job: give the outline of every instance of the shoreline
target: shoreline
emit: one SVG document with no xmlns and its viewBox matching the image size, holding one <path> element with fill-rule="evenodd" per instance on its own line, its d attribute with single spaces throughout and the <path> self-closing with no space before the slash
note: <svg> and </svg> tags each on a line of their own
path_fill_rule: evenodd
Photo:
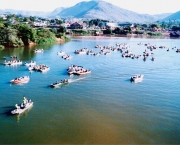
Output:
<svg viewBox="0 0 180 145">
<path fill-rule="evenodd" d="M 166 39 L 171 39 L 176 38 L 174 37 L 171 38 L 169 34 L 170 33 L 165 33 L 161 36 L 151 36 L 147 35 L 135 34 L 121 35 L 101 35 L 97 36 L 91 35 L 68 35 L 68 37 L 73 38 L 159 38 L 163 39 L 168 38 Z"/>
</svg>

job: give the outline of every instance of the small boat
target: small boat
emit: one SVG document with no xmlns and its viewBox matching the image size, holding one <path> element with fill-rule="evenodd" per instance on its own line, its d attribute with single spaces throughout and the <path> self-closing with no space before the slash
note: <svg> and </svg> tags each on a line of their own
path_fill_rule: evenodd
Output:
<svg viewBox="0 0 180 145">
<path fill-rule="evenodd" d="M 137 82 L 141 82 L 144 76 L 145 75 L 137 75 L 133 76 L 129 79 L 132 81 Z"/>
<path fill-rule="evenodd" d="M 41 53 L 45 50 L 41 49 L 35 49 L 34 52 L 37 53 Z"/>
<path fill-rule="evenodd" d="M 30 100 L 26 100 L 28 99 L 24 100 L 22 104 L 20 105 L 15 104 L 17 105 L 15 105 L 16 109 L 12 110 L 11 113 L 11 114 L 15 115 L 16 114 L 20 114 L 24 112 L 32 106 L 33 106 L 33 102 Z"/>
<path fill-rule="evenodd" d="M 69 83 L 69 80 L 68 79 L 64 79 L 64 80 L 59 81 L 61 82 L 59 82 L 57 81 L 49 86 L 53 87 L 58 87 L 62 85 L 65 85 Z"/>
<path fill-rule="evenodd" d="M 77 75 L 82 75 L 91 73 L 91 71 L 89 70 L 81 70 L 73 73 Z"/>
<path fill-rule="evenodd" d="M 40 72 L 45 72 L 51 69 L 49 68 L 51 67 L 46 66 L 39 69 Z"/>
<path fill-rule="evenodd" d="M 60 56 L 65 54 L 65 52 L 61 51 L 56 53 L 58 54 L 56 55 L 60 55 Z"/>
<path fill-rule="evenodd" d="M 30 80 L 29 76 L 25 76 L 17 78 L 16 78 L 10 81 L 11 83 L 16 84 L 26 83 Z"/>
<path fill-rule="evenodd" d="M 30 61 L 29 63 L 25 62 L 24 65 L 30 67 L 31 66 L 35 66 L 36 64 L 36 62 L 34 61 Z"/>
<path fill-rule="evenodd" d="M 6 65 L 12 65 L 10 66 L 17 65 L 21 65 L 22 63 L 22 61 L 20 60 L 11 60 L 7 61 L 5 60 L 3 64 Z"/>
</svg>

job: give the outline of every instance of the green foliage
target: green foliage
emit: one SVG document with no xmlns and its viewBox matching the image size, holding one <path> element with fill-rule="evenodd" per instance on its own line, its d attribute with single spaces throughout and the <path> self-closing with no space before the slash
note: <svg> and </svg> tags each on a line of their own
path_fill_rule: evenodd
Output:
<svg viewBox="0 0 180 145">
<path fill-rule="evenodd" d="M 121 29 L 118 27 L 114 29 L 113 32 L 113 33 L 123 35 L 127 35 L 129 32 L 130 31 L 125 29 Z"/>
<path fill-rule="evenodd" d="M 5 47 L 2 45 L 0 45 L 0 50 L 4 49 Z"/>
<path fill-rule="evenodd" d="M 24 45 L 21 39 L 19 37 L 18 39 L 17 32 L 19 32 L 15 29 L 8 27 L 9 28 L 4 27 L 3 29 L 0 29 L 0 45 L 13 47 L 17 47 L 22 46 Z"/>
<path fill-rule="evenodd" d="M 112 34 L 112 30 L 108 28 L 109 29 L 104 30 L 103 33 L 104 34 Z"/>
<path fill-rule="evenodd" d="M 26 24 L 22 24 L 22 23 L 14 26 L 18 31 L 18 33 L 19 39 L 20 37 L 25 45 L 29 44 L 31 42 L 36 42 L 37 39 L 36 30 L 32 28 L 28 25 Z"/>
<path fill-rule="evenodd" d="M 96 31 L 97 30 L 86 30 L 78 29 L 74 29 L 72 30 L 73 34 L 82 35 L 94 35 Z"/>
<path fill-rule="evenodd" d="M 66 33 L 66 28 L 64 26 L 60 26 L 58 30 L 57 28 L 58 33 Z"/>
<path fill-rule="evenodd" d="M 150 24 L 150 28 L 155 28 L 153 27 L 160 28 L 160 25 L 158 24 Z"/>
<path fill-rule="evenodd" d="M 0 22 L 0 28 L 3 28 L 5 26 L 4 23 Z"/>
<path fill-rule="evenodd" d="M 29 19 L 30 21 L 35 22 L 36 17 L 30 16 Z"/>
<path fill-rule="evenodd" d="M 55 19 L 57 25 L 58 23 L 59 25 L 63 23 L 64 22 L 58 19 Z"/>
<path fill-rule="evenodd" d="M 53 34 L 50 30 L 43 28 L 39 28 L 41 29 L 37 29 L 37 43 L 40 44 L 48 44 L 55 43 L 56 42 L 56 38 L 54 32 Z"/>
<path fill-rule="evenodd" d="M 153 36 L 162 36 L 162 33 L 158 32 L 147 32 L 148 35 Z"/>
<path fill-rule="evenodd" d="M 97 25 L 101 22 L 108 22 L 110 21 L 99 19 L 93 19 L 89 21 L 89 25 L 92 26 L 94 26 L 92 25 L 99 26 Z"/>
</svg>

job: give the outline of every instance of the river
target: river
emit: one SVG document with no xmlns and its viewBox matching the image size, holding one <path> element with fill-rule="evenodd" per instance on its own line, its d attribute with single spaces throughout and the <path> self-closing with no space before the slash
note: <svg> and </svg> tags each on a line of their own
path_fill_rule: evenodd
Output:
<svg viewBox="0 0 180 145">
<path fill-rule="evenodd" d="M 29 48 L 23 48 L 5 49 L 0 51 L 0 127 L 0 144 L 180 144 L 180 91 L 179 87 L 180 81 L 180 54 L 175 51 L 173 47 L 180 47 L 180 39 L 125 38 L 101 37 L 84 38 L 86 37 L 74 37 L 71 42 L 60 44 L 41 46 L 37 46 Z M 111 55 L 105 55 L 95 56 L 83 54 L 79 55 L 73 51 L 84 48 L 92 49 L 98 53 L 99 48 L 95 48 L 96 45 L 109 46 L 116 46 L 117 43 L 127 43 L 133 53 L 142 55 L 145 50 L 150 51 L 145 45 L 136 45 L 140 42 L 143 44 L 148 43 L 158 46 L 166 46 L 170 50 L 158 48 L 152 51 L 156 61 L 151 61 L 151 55 L 144 62 L 142 58 L 137 59 L 123 58 L 119 51 L 111 51 Z M 3 66 L 4 59 L 16 54 L 23 63 L 32 60 L 39 64 L 45 64 L 51 68 L 46 73 L 34 72 L 29 72 L 27 67 L 23 65 L 11 66 Z M 16 103 L 21 103 L 24 95 L 29 99 L 31 99 L 34 103 L 33 107 L 21 115 L 11 115 L 9 111 L 13 110 Z M 68 76 L 66 69 L 73 64 L 81 66 L 92 71 L 91 73 L 83 76 Z M 9 81 L 13 79 L 27 74 L 31 78 L 28 83 L 21 85 L 12 85 Z M 70 84 L 57 88 L 51 88 L 50 84 L 65 78 L 71 80 Z M 144 78 L 142 82 L 138 83 L 129 82 L 130 77 L 136 74 L 143 74 Z M 72 55 L 72 59 L 66 60 L 56 54 L 61 50 Z M 34 53 L 33 49 L 39 49 L 44 48 L 44 53 Z"/>
</svg>

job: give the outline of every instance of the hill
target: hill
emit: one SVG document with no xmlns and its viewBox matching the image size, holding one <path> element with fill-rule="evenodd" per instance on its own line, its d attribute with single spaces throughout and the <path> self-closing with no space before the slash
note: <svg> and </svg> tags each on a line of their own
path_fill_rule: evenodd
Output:
<svg viewBox="0 0 180 145">
<path fill-rule="evenodd" d="M 52 18 L 53 18 L 57 17 L 60 12 L 65 9 L 64 7 L 60 7 L 58 8 L 57 8 L 53 11 L 48 14 L 47 17 Z"/>
<path fill-rule="evenodd" d="M 151 15 L 145 14 L 141 14 L 128 10 L 119 7 L 107 2 L 100 0 L 92 0 L 90 1 L 82 1 L 71 7 L 66 8 L 62 7 L 56 8 L 54 11 L 50 12 L 32 11 L 18 10 L 14 10 L 10 9 L 0 10 L 0 14 L 19 14 L 27 16 L 35 16 L 53 18 L 59 17 L 64 18 L 87 19 L 98 19 L 96 18 L 117 22 L 127 22 L 140 23 L 151 22 L 164 19 L 175 19 L 180 18 L 180 11 L 172 15 L 168 13 L 166 14 Z"/>
<path fill-rule="evenodd" d="M 61 17 L 65 17 L 80 18 L 89 19 L 93 19 L 97 18 L 102 19 L 114 21 L 125 22 L 140 22 L 138 23 L 145 22 L 153 21 L 157 20 L 153 16 L 146 14 L 140 14 L 124 9 L 123 9 L 112 4 L 104 1 L 100 1 L 94 0 L 96 1 L 85 1 L 78 3 L 74 6 L 67 8 L 61 11 L 58 15 Z"/>
<path fill-rule="evenodd" d="M 169 20 L 180 20 L 180 11 L 179 11 L 175 13 L 174 13 L 167 17 L 163 19 L 164 21 Z"/>
<path fill-rule="evenodd" d="M 31 11 L 21 10 L 7 9 L 3 9 L 5 10 L 0 10 L 0 14 L 13 14 L 20 15 L 29 16 L 33 16 L 46 17 L 47 15 L 48 13 L 49 15 L 49 12 L 35 11 Z"/>
</svg>

